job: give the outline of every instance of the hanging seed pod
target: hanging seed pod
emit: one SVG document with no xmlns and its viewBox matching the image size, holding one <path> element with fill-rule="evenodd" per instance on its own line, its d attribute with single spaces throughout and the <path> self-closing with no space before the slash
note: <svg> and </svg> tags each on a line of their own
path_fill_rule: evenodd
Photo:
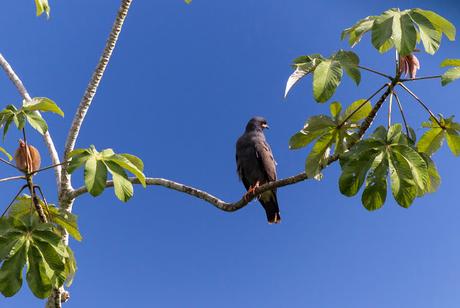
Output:
<svg viewBox="0 0 460 308">
<path fill-rule="evenodd" d="M 26 173 L 30 173 L 34 171 L 39 170 L 41 162 L 41 158 L 39 153 L 37 149 L 33 146 L 29 144 L 27 146 L 27 151 L 26 149 L 26 145 L 24 141 L 20 139 L 19 142 L 19 146 L 14 155 L 15 161 L 18 168 L 22 170 Z"/>
<path fill-rule="evenodd" d="M 409 54 L 409 55 L 402 57 L 400 57 L 399 62 L 399 72 L 404 75 L 410 74 L 409 75 L 411 79 L 412 79 L 416 77 L 417 70 L 420 69 L 420 63 L 416 56 L 413 54 Z"/>
</svg>

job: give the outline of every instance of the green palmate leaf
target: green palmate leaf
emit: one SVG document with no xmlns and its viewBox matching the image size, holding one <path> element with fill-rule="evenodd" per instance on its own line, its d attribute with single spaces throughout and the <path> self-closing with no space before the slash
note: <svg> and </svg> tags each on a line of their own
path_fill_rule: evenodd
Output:
<svg viewBox="0 0 460 308">
<path fill-rule="evenodd" d="M 371 37 L 373 46 L 382 53 L 387 51 L 393 47 L 395 47 L 400 55 L 404 56 L 410 54 L 414 49 L 417 43 L 421 40 L 427 53 L 434 54 L 439 48 L 443 33 L 447 36 L 449 40 L 454 40 L 456 32 L 455 27 L 446 19 L 431 11 L 418 9 L 414 9 L 401 11 L 398 9 L 390 9 L 378 16 L 370 16 L 357 22 L 354 26 L 344 30 L 342 33 L 342 39 L 348 36 L 350 45 L 353 46 L 360 41 L 364 33 L 372 30 Z"/>
<path fill-rule="evenodd" d="M 130 161 L 136 168 L 142 172 L 143 172 L 144 168 L 144 165 L 142 160 L 138 157 L 131 154 L 125 153 L 121 154 L 119 154 Z"/>
<path fill-rule="evenodd" d="M 72 156 L 70 161 L 67 167 L 67 171 L 71 174 L 72 173 L 78 168 L 84 164 L 85 164 L 87 160 L 91 157 L 91 154 L 87 152 L 86 153 L 76 154 Z"/>
<path fill-rule="evenodd" d="M 376 19 L 376 16 L 369 16 L 359 21 L 352 27 L 346 29 L 342 32 L 341 37 L 342 41 L 345 37 L 349 36 L 349 44 L 352 48 L 353 47 L 359 42 L 364 34 L 372 29 L 373 24 L 375 19 Z"/>
<path fill-rule="evenodd" d="M 59 209 L 55 207 L 48 207 L 49 213 L 50 211 L 52 221 L 65 229 L 72 237 L 78 241 L 82 241 L 82 236 L 80 233 L 77 222 L 77 216 L 74 214 L 69 212 L 62 209 Z"/>
<path fill-rule="evenodd" d="M 391 186 L 393 195 L 398 204 L 406 208 L 410 206 L 417 195 L 417 188 L 413 179 L 411 171 L 410 166 L 402 156 L 398 153 L 391 153 L 390 166 L 390 170 Z"/>
<path fill-rule="evenodd" d="M 445 133 L 443 129 L 439 127 L 428 130 L 424 133 L 417 144 L 417 150 L 420 152 L 425 153 L 429 156 L 430 156 L 434 153 L 440 148 L 445 137 Z"/>
<path fill-rule="evenodd" d="M 324 58 L 319 54 L 315 54 L 307 56 L 302 56 L 297 58 L 293 61 L 294 63 L 295 70 L 288 79 L 285 90 L 285 98 L 289 92 L 296 83 L 301 79 L 307 75 L 315 70 L 317 66 Z"/>
<path fill-rule="evenodd" d="M 394 45 L 393 40 L 391 39 L 393 31 L 393 19 L 394 15 L 399 13 L 394 8 L 385 12 L 381 15 L 376 18 L 373 24 L 371 37 L 372 43 L 376 49 L 383 53 L 391 49 Z"/>
<path fill-rule="evenodd" d="M 426 52 L 430 54 L 434 54 L 439 48 L 441 42 L 442 36 L 442 32 L 435 29 L 434 25 L 429 21 L 429 19 L 424 16 L 416 11 L 412 10 L 409 14 L 412 20 L 416 23 L 421 40 L 424 46 Z"/>
<path fill-rule="evenodd" d="M 313 83 L 313 89 L 314 97 L 317 102 L 326 102 L 330 98 L 331 98 L 340 82 L 342 77 L 342 69 L 340 64 L 338 61 L 327 59 L 329 60 L 322 61 L 317 67 L 314 72 Z"/>
<path fill-rule="evenodd" d="M 51 112 L 57 114 L 63 117 L 64 115 L 63 111 L 61 110 L 55 102 L 48 98 L 44 97 L 37 97 L 32 99 L 33 100 L 29 102 L 25 102 L 23 105 L 23 109 L 28 111 L 32 111 Z"/>
<path fill-rule="evenodd" d="M 453 67 L 447 70 L 441 77 L 441 84 L 444 86 L 450 83 L 455 80 L 460 78 L 460 59 L 446 59 L 441 63 L 441 67 L 452 66 L 454 66 Z"/>
<path fill-rule="evenodd" d="M 446 128 L 446 138 L 448 146 L 451 151 L 455 156 L 459 156 L 460 154 L 460 136 L 458 132 L 456 130 L 448 128 L 447 130 Z"/>
<path fill-rule="evenodd" d="M 394 16 L 393 18 L 392 39 L 396 48 L 401 56 L 409 55 L 415 48 L 417 41 L 417 33 L 412 20 L 408 14 L 401 14 L 401 13 Z"/>
<path fill-rule="evenodd" d="M 107 177 L 107 169 L 104 163 L 96 158 L 95 156 L 90 156 L 87 160 L 85 164 L 84 175 L 85 181 L 85 185 L 89 193 L 93 196 L 98 196 L 104 191 L 106 183 Z"/>
<path fill-rule="evenodd" d="M 421 153 L 420 155 L 424 160 L 427 166 L 428 178 L 428 180 L 426 184 L 426 193 L 432 193 L 436 191 L 440 185 L 441 179 L 437 169 L 433 161 L 428 155 Z"/>
<path fill-rule="evenodd" d="M 48 3 L 48 0 L 35 0 L 36 8 L 36 15 L 39 16 L 44 13 L 46 13 L 47 17 L 49 17 L 50 11 L 50 7 Z"/>
<path fill-rule="evenodd" d="M 413 144 L 403 132 L 400 123 L 390 127 L 388 131 L 382 126 L 378 127 L 370 137 L 357 143 L 351 150 L 342 155 L 340 161 L 342 168 L 342 174 L 339 180 L 339 188 L 344 195 L 353 196 L 358 192 L 366 178 L 366 183 L 361 200 L 366 209 L 373 210 L 381 208 L 386 200 L 387 188 L 387 178 L 390 174 L 392 192 L 395 199 L 401 206 L 406 207 L 410 206 L 416 197 L 435 190 L 439 183 L 439 176 L 434 165 L 428 156 L 424 157 L 413 148 Z"/>
<path fill-rule="evenodd" d="M 455 26 L 446 19 L 432 11 L 419 9 L 414 9 L 411 11 L 419 14 L 422 15 L 427 18 L 437 31 L 444 33 L 447 37 L 451 41 L 455 40 L 456 32 Z"/>
<path fill-rule="evenodd" d="M 119 200 L 125 202 L 129 200 L 133 195 L 133 188 L 132 184 L 128 179 L 126 172 L 117 164 L 111 161 L 105 161 L 106 166 L 112 175 L 114 186 L 115 193 Z"/>
<path fill-rule="evenodd" d="M 355 122 L 357 122 L 367 117 L 371 110 L 372 110 L 372 106 L 370 102 L 364 99 L 361 99 L 354 102 L 350 105 L 347 108 L 342 118 L 345 119 L 349 117 L 348 121 Z"/>
<path fill-rule="evenodd" d="M 323 115 L 310 117 L 304 127 L 300 132 L 291 137 L 289 144 L 289 149 L 298 149 L 306 146 L 320 136 L 326 133 L 336 126 L 336 124 L 330 117 Z"/>
<path fill-rule="evenodd" d="M 136 165 L 135 165 L 128 159 L 125 156 L 114 154 L 109 157 L 106 160 L 110 161 L 114 163 L 127 170 L 136 176 L 144 187 L 146 187 L 145 176 L 142 172 L 142 171 L 138 169 Z"/>
<path fill-rule="evenodd" d="M 387 188 L 388 166 L 388 160 L 385 153 L 380 154 L 380 158 L 376 158 L 373 163 L 373 165 L 366 179 L 366 186 L 363 192 L 362 197 L 362 203 L 366 209 L 371 211 L 376 210 L 382 207 L 386 200 Z"/>
<path fill-rule="evenodd" d="M 335 137 L 335 132 L 329 132 L 320 137 L 313 147 L 312 151 L 311 151 L 306 160 L 306 173 L 308 177 L 313 178 L 320 180 L 321 178 L 321 169 L 325 166 L 330 149 Z"/>
<path fill-rule="evenodd" d="M 0 270 L 0 292 L 6 297 L 10 297 L 16 294 L 20 289 L 22 285 L 22 270 L 26 262 L 26 257 L 28 248 L 28 244 L 23 238 L 18 241 L 13 249 L 10 253 L 10 257 L 4 261 Z"/>
<path fill-rule="evenodd" d="M 354 80 L 358 86 L 361 80 L 361 74 L 358 68 L 359 62 L 359 57 L 353 52 L 340 50 L 335 54 L 334 59 L 336 59 L 344 69 L 347 75 L 353 80 Z"/>
<path fill-rule="evenodd" d="M 337 118 L 339 116 L 342 109 L 341 103 L 337 101 L 332 103 L 331 102 L 330 108 L 330 112 L 333 118 Z"/>
<path fill-rule="evenodd" d="M 29 287 L 35 296 L 42 299 L 47 297 L 51 294 L 52 285 L 50 275 L 51 277 L 51 270 L 44 260 L 43 256 L 40 251 L 36 246 L 32 245 L 28 252 L 28 263 L 29 265 L 26 276 Z"/>
<path fill-rule="evenodd" d="M 446 137 L 448 146 L 452 153 L 457 156 L 460 155 L 460 124 L 453 121 L 453 117 L 448 118 L 444 118 L 441 116 L 439 120 L 442 126 L 441 128 L 438 123 L 431 117 L 431 122 L 427 122 L 423 123 L 423 127 L 430 128 L 424 134 L 419 141 L 417 145 L 417 149 L 421 152 L 426 154 L 430 156 L 439 149 L 443 141 Z"/>
<path fill-rule="evenodd" d="M 33 112 L 27 112 L 25 113 L 27 120 L 31 126 L 41 134 L 43 135 L 48 131 L 48 127 L 46 121 L 42 118 L 40 114 Z"/>
<path fill-rule="evenodd" d="M 372 164 L 374 159 L 380 153 L 373 148 L 369 148 L 362 154 L 355 158 L 349 159 L 347 163 L 346 162 L 342 168 L 342 173 L 339 179 L 339 188 L 342 194 L 348 196 L 352 196 L 356 195 L 359 190 L 364 182 L 366 175 Z M 349 152 L 349 155 L 353 155 L 353 152 Z"/>
</svg>

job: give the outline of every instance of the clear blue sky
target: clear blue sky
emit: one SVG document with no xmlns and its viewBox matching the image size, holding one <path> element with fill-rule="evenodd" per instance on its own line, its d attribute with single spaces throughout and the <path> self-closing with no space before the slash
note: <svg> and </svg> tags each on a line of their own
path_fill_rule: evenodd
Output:
<svg viewBox="0 0 460 308">
<path fill-rule="evenodd" d="M 434 156 L 443 179 L 439 191 L 416 201 L 410 209 L 400 208 L 390 196 L 383 209 L 370 213 L 361 206 L 360 197 L 346 198 L 338 191 L 339 166 L 327 168 L 323 182 L 309 181 L 278 190 L 283 220 L 282 225 L 267 225 L 262 207 L 255 202 L 234 214 L 225 213 L 200 200 L 159 187 L 136 188 L 133 201 L 122 205 L 109 189 L 98 199 L 85 195 L 74 206 L 84 238 L 82 243 L 71 241 L 79 266 L 67 307 L 319 307 L 333 308 L 458 307 L 460 303 L 460 206 L 458 201 L 460 161 L 444 148 Z M 456 1 L 255 1 L 196 1 L 187 6 L 181 0 L 134 1 L 117 48 L 81 132 L 78 147 L 86 147 L 94 143 L 98 149 L 112 147 L 119 152 L 130 152 L 144 159 L 147 175 L 172 179 L 198 187 L 229 201 L 238 200 L 245 191 L 235 172 L 234 144 L 250 116 L 265 115 L 272 129 L 266 133 L 278 163 L 278 173 L 281 178 L 302 171 L 307 150 L 290 151 L 287 146 L 289 137 L 298 130 L 309 116 L 328 112 L 328 105 L 315 104 L 312 97 L 310 77 L 302 81 L 285 101 L 282 97 L 291 60 L 299 55 L 318 52 L 327 55 L 347 45 L 339 40 L 340 32 L 362 17 L 380 13 L 390 7 L 433 9 L 460 26 L 460 4 Z M 50 21 L 34 17 L 33 1 L 24 1 L 3 1 L 0 22 L 1 51 L 17 71 L 33 96 L 47 96 L 55 100 L 66 113 L 64 120 L 52 115 L 46 116 L 57 145 L 61 150 L 74 112 L 100 55 L 120 1 L 51 1 L 52 13 Z M 424 81 L 411 86 L 436 112 L 459 115 L 460 82 L 441 88 L 439 81 Z M 345 104 L 366 97 L 382 84 L 383 79 L 363 73 L 363 82 L 358 88 L 346 77 L 334 98 Z M 420 75 L 440 74 L 440 61 L 449 57 L 460 58 L 458 43 L 444 40 L 439 53 L 434 56 L 422 54 Z M 354 50 L 360 54 L 362 64 L 389 72 L 393 69 L 393 52 L 381 57 L 370 45 L 368 36 Z M 0 307 L 43 307 L 26 286 L 13 299 L 0 298 Z M 420 136 L 423 131 L 418 124 L 428 116 L 404 94 L 402 98 L 410 122 Z M 3 104 L 20 103 L 20 98 L 4 75 L 0 73 L 0 98 Z M 36 180 L 44 186 L 49 200 L 56 201 L 53 174 L 38 175 Z M 0 186 L 2 205 L 13 196 L 17 184 L 9 183 Z M 13 152 L 20 134 L 12 130 L 4 146 Z M 41 137 L 34 135 L 30 139 L 45 153 Z M 0 165 L 2 176 L 14 175 L 14 170 Z M 82 184 L 82 174 L 77 174 L 75 187 Z"/>
</svg>

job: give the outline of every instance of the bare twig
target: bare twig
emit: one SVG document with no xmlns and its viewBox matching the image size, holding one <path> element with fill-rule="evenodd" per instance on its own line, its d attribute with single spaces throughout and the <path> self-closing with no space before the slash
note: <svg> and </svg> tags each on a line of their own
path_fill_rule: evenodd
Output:
<svg viewBox="0 0 460 308">
<path fill-rule="evenodd" d="M 16 180 L 26 179 L 26 177 L 24 176 L 11 176 L 13 177 L 9 177 L 0 179 L 0 183 L 3 182 L 11 181 Z"/>
<path fill-rule="evenodd" d="M 338 126 L 339 128 L 345 124 L 353 115 L 357 112 L 368 102 L 380 92 L 384 88 L 389 86 L 389 84 L 385 84 L 381 87 L 375 92 L 367 99 L 363 102 L 341 122 Z"/>
<path fill-rule="evenodd" d="M 424 80 L 433 79 L 437 79 L 443 77 L 440 75 L 436 75 L 434 76 L 428 76 L 413 78 L 405 79 L 401 79 L 400 82 L 406 82 L 411 81 Z"/>
<path fill-rule="evenodd" d="M 29 175 L 33 175 L 43 171 L 51 169 L 56 167 L 57 166 L 61 166 L 68 163 L 69 162 L 61 162 L 61 163 L 53 165 L 48 166 L 31 172 Z"/>
<path fill-rule="evenodd" d="M 24 189 L 28 187 L 27 183 L 26 185 L 22 186 L 22 187 L 12 200 L 9 205 L 8 205 L 4 211 L 1 216 L 2 217 L 6 214 L 8 210 L 14 202 L 16 199 L 21 193 Z"/>
<path fill-rule="evenodd" d="M 389 75 L 382 73 L 378 71 L 364 66 L 358 65 L 357 67 L 359 68 L 373 73 L 387 78 L 391 80 L 394 80 L 392 79 L 394 78 Z"/>
<path fill-rule="evenodd" d="M 32 100 L 22 82 L 17 75 L 10 65 L 0 52 L 0 65 L 6 73 L 15 86 L 22 97 L 26 101 L 30 101 Z M 55 172 L 56 182 L 59 187 L 61 179 L 61 167 L 58 165 L 60 162 L 53 140 L 48 130 L 43 136 L 44 141 L 48 149 L 49 154 L 52 162 L 55 166 Z M 39 114 L 38 110 L 35 112 Z"/>
<path fill-rule="evenodd" d="M 430 115 L 435 121 L 439 126 L 439 127 L 444 128 L 444 127 L 437 118 L 434 114 L 423 101 L 419 98 L 406 86 L 402 83 L 399 83 L 399 85 L 415 99 Z"/>
<path fill-rule="evenodd" d="M 74 148 L 83 121 L 95 95 L 106 68 L 110 60 L 112 54 L 115 47 L 124 22 L 131 4 L 132 0 L 122 0 L 119 10 L 100 59 L 79 105 L 73 120 L 65 143 L 63 159 L 68 160 L 68 155 Z M 62 177 L 63 188 L 69 190 L 71 186 L 70 183 L 70 177 L 64 165 Z"/>
<path fill-rule="evenodd" d="M 399 109 L 403 120 L 404 126 L 405 124 L 406 134 L 408 136 L 410 136 L 409 129 L 406 119 L 401 102 L 400 101 L 399 97 L 395 91 L 393 91 L 393 95 L 395 96 L 398 106 Z"/>
<path fill-rule="evenodd" d="M 15 165 L 6 160 L 2 158 L 0 158 L 0 162 L 2 162 L 22 172 L 24 171 L 22 170 Z"/>
<path fill-rule="evenodd" d="M 387 125 L 388 129 L 391 127 L 391 121 L 392 107 L 393 97 L 393 93 L 390 93 L 390 97 L 388 107 L 388 121 Z"/>
</svg>

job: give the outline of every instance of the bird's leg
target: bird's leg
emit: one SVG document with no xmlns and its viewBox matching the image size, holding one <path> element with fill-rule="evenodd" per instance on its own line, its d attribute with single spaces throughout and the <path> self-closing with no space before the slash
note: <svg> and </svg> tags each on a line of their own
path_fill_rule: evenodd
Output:
<svg viewBox="0 0 460 308">
<path fill-rule="evenodd" d="M 254 197 L 255 191 L 260 185 L 260 183 L 258 180 L 254 185 L 250 186 L 250 187 L 247 192 L 244 196 L 245 201 L 249 201 Z"/>
</svg>

